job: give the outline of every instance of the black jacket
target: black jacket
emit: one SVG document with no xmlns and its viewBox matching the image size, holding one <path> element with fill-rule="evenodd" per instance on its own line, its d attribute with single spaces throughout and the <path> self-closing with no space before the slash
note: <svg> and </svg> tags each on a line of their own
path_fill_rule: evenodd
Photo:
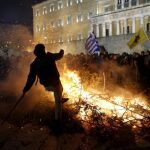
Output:
<svg viewBox="0 0 150 150">
<path fill-rule="evenodd" d="M 61 52 L 57 53 L 49 53 L 49 52 L 44 56 L 40 58 L 36 57 L 34 61 L 32 62 L 30 66 L 30 70 L 26 84 L 23 90 L 23 92 L 27 92 L 32 86 L 36 79 L 36 75 L 39 79 L 41 84 L 45 86 L 51 86 L 49 85 L 55 86 L 60 82 L 59 77 L 60 77 L 55 61 L 56 61 L 62 58 L 64 53 Z"/>
</svg>

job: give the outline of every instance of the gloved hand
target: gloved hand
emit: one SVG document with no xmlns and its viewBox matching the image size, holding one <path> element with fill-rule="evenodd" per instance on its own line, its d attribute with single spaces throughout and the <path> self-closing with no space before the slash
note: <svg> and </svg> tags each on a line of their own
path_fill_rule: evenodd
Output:
<svg viewBox="0 0 150 150">
<path fill-rule="evenodd" d="M 63 56 L 64 54 L 64 50 L 62 49 L 60 49 L 60 52 Z"/>
</svg>

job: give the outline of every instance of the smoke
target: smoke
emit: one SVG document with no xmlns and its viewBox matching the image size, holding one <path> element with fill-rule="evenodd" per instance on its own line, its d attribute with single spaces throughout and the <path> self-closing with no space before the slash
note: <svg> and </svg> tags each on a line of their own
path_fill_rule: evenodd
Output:
<svg viewBox="0 0 150 150">
<path fill-rule="evenodd" d="M 0 57 L 4 59 L 0 59 L 0 69 L 1 67 L 0 74 L 0 87 L 1 85 L 0 92 L 1 94 L 6 95 L 10 93 L 16 97 L 16 101 L 21 95 L 23 89 L 26 82 L 30 67 L 30 63 L 32 62 L 34 58 L 33 54 L 28 52 L 33 50 L 34 45 L 31 32 L 28 29 L 28 28 L 22 25 L 7 25 L 1 24 L 0 27 L 0 33 L 1 31 L 0 40 Z M 43 94 L 44 90 L 38 83 L 36 86 L 34 84 L 30 92 L 28 92 L 23 101 L 27 107 L 25 108 L 32 108 L 34 104 L 38 103 L 40 100 Z"/>
<path fill-rule="evenodd" d="M 30 69 L 30 65 L 34 59 L 34 57 L 33 53 L 27 52 L 20 52 L 20 55 L 16 56 L 13 55 L 9 57 L 7 57 L 7 62 L 9 62 L 9 64 L 7 67 L 3 68 L 4 73 L 0 80 L 0 94 L 4 96 L 5 97 L 7 97 L 7 95 L 12 95 L 16 98 L 15 99 L 13 99 L 12 107 L 14 105 L 15 101 L 17 101 L 22 94 L 23 93 L 23 89 L 26 83 L 28 75 Z M 38 81 L 37 85 L 34 83 L 30 91 L 28 92 L 27 93 L 22 101 L 19 105 L 19 107 L 18 107 L 21 112 L 27 112 L 31 110 L 37 105 L 41 103 L 44 103 L 44 101 L 54 101 L 54 99 L 51 92 L 46 92 L 43 86 L 42 87 Z"/>
<path fill-rule="evenodd" d="M 0 34 L 1 32 L 0 39 L 0 47 L 5 48 L 13 49 L 16 50 L 20 50 L 22 51 L 27 50 L 27 47 L 33 47 L 33 40 L 32 35 L 28 28 L 22 25 L 14 25 L 4 24 L 0 24 Z"/>
<path fill-rule="evenodd" d="M 134 69 L 132 65 L 119 65 L 116 60 L 105 60 L 102 62 L 99 60 L 92 59 L 92 60 L 87 59 L 85 55 L 82 54 L 74 56 L 75 55 L 68 55 L 62 60 L 64 61 L 59 64 L 60 68 L 64 68 L 62 67 L 61 63 L 62 64 L 66 64 L 67 68 L 63 69 L 65 70 L 62 69 L 61 73 L 66 72 L 67 69 L 74 71 L 78 71 L 80 78 L 81 76 L 82 85 L 89 91 L 95 91 L 97 93 L 108 93 L 112 95 L 113 96 L 117 95 L 124 96 L 132 98 L 135 94 L 137 94 L 139 89 L 139 85 L 136 81 L 136 72 L 135 67 Z"/>
<path fill-rule="evenodd" d="M 114 61 L 104 61 L 103 63 L 92 61 L 94 60 L 88 60 L 84 54 L 77 55 L 73 55 L 69 54 L 65 56 L 64 57 L 64 58 L 57 62 L 58 69 L 60 72 L 61 78 L 63 78 L 63 74 L 68 70 L 75 71 L 77 71 L 80 77 L 81 77 L 82 85 L 89 91 L 94 91 L 96 95 L 100 92 L 108 93 L 112 96 L 119 95 L 121 96 L 124 95 L 127 97 L 131 97 L 135 94 L 137 93 L 137 89 L 132 87 L 131 84 L 135 78 L 135 74 L 133 70 L 134 69 L 129 68 L 132 66 L 127 65 L 123 66 L 119 66 L 116 62 L 116 60 Z M 4 92 L 7 93 L 11 93 L 15 95 L 17 100 L 21 95 L 27 79 L 30 67 L 31 62 L 35 59 L 33 53 L 28 52 L 24 52 L 22 51 L 19 56 L 13 56 L 9 58 L 10 64 L 8 70 L 7 78 L 1 80 L 0 85 L 1 86 L 0 93 Z M 34 83 L 31 89 L 26 95 L 21 105 L 20 110 L 25 110 L 23 111 L 32 110 L 37 104 L 41 103 L 54 102 L 54 100 L 53 93 L 49 92 L 46 92 L 43 86 L 38 82 L 36 86 L 35 83 Z"/>
</svg>

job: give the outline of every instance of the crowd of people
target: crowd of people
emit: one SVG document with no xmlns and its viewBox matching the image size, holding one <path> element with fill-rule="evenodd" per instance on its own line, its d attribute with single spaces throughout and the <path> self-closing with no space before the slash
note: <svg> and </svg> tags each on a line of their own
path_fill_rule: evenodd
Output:
<svg viewBox="0 0 150 150">
<path fill-rule="evenodd" d="M 85 78 L 88 78 L 89 81 L 93 80 L 97 81 L 96 77 L 105 74 L 105 75 L 107 83 L 112 82 L 121 86 L 128 81 L 135 82 L 133 83 L 137 83 L 142 86 L 141 87 L 145 88 L 149 88 L 150 86 L 150 51 L 146 50 L 148 51 L 141 51 L 141 53 L 134 52 L 133 54 L 129 54 L 125 52 L 121 54 L 108 53 L 107 51 L 103 51 L 98 55 L 94 55 L 92 56 L 87 54 L 81 53 L 76 55 L 70 54 L 66 54 L 60 62 L 58 62 L 58 67 L 62 67 L 65 64 L 69 70 L 75 70 L 79 71 L 81 76 Z M 23 69 L 21 68 L 28 68 L 25 66 L 29 66 L 34 57 L 32 53 L 26 52 L 22 52 L 21 55 L 17 56 L 13 55 L 9 56 L 8 57 L 6 52 L 5 57 L 1 56 L 0 57 L 0 79 L 2 79 L 6 78 L 9 73 L 13 70 L 17 70 L 18 71 Z"/>
<path fill-rule="evenodd" d="M 91 74 L 90 83 L 93 76 L 94 78 L 95 73 L 97 74 L 95 78 L 95 81 L 97 80 L 96 77 L 99 75 L 103 76 L 105 73 L 106 83 L 114 83 L 119 86 L 123 86 L 128 83 L 132 84 L 136 84 L 140 85 L 141 88 L 149 88 L 150 86 L 150 51 L 141 51 L 141 53 L 134 52 L 133 54 L 129 54 L 125 52 L 121 54 L 108 53 L 107 51 L 104 51 L 99 54 L 101 55 L 97 55 L 89 56 L 91 55 L 86 55 L 82 53 L 78 55 L 67 54 L 64 59 L 64 62 L 68 62 L 67 65 L 69 69 L 71 69 L 78 70 L 85 78 L 86 74 L 84 74 L 84 72 L 88 72 L 88 74 Z"/>
</svg>

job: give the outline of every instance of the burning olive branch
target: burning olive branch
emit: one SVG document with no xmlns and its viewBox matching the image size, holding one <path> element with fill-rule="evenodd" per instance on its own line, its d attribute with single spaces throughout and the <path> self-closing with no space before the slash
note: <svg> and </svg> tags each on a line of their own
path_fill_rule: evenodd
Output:
<svg viewBox="0 0 150 150">
<path fill-rule="evenodd" d="M 129 112 L 134 113 L 143 117 L 144 118 L 150 118 L 148 116 L 144 116 L 144 115 L 138 113 L 138 112 L 131 110 L 129 109 L 131 108 L 128 108 L 119 104 L 118 104 L 115 102 L 111 100 L 109 99 L 111 98 L 107 99 L 99 95 L 99 97 L 113 104 L 121 107 L 127 110 L 127 111 L 131 111 Z"/>
</svg>

